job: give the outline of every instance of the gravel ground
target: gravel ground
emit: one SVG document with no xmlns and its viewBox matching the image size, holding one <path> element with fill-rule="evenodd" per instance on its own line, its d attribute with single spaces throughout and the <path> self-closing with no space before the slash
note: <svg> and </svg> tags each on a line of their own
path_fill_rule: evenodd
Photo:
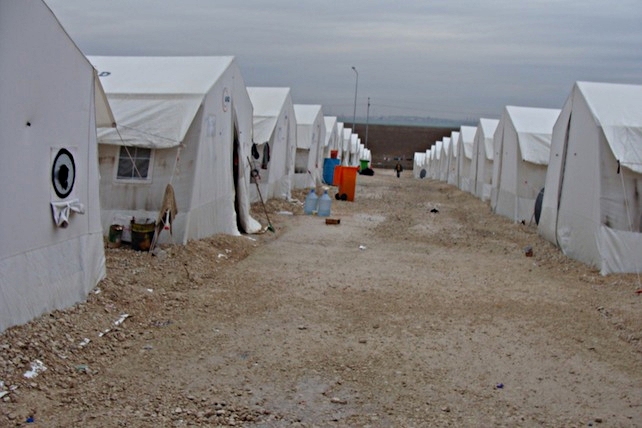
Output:
<svg viewBox="0 0 642 428">
<path fill-rule="evenodd" d="M 377 170 L 374 177 L 359 176 L 355 202 L 333 201 L 331 218 L 340 219 L 340 224 L 327 225 L 322 217 L 303 215 L 301 203 L 270 200 L 266 206 L 276 232 L 241 237 L 219 236 L 181 246 L 167 246 L 155 257 L 123 247 L 106 250 L 108 276 L 83 303 L 0 333 L 0 426 L 82 427 L 179 427 L 183 426 L 320 427 L 522 426 L 527 427 L 642 426 L 642 296 L 635 292 L 642 287 L 638 275 L 602 276 L 594 269 L 568 259 L 537 235 L 534 225 L 514 224 L 491 213 L 487 205 L 468 194 L 437 181 L 413 179 L 408 171 L 398 180 L 390 170 Z M 37 360 L 46 368 L 28 379 L 25 375 Z M 253 216 L 267 225 L 261 204 L 253 206 Z M 294 195 L 303 201 L 305 190 Z"/>
</svg>

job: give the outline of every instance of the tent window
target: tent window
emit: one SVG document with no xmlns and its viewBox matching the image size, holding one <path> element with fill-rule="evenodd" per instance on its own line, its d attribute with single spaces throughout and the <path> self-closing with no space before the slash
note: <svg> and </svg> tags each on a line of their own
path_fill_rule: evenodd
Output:
<svg viewBox="0 0 642 428">
<path fill-rule="evenodd" d="M 150 179 L 149 175 L 151 167 L 152 153 L 152 149 L 126 146 L 121 146 L 118 160 L 117 179 L 120 180 L 141 180 L 145 181 Z"/>
</svg>

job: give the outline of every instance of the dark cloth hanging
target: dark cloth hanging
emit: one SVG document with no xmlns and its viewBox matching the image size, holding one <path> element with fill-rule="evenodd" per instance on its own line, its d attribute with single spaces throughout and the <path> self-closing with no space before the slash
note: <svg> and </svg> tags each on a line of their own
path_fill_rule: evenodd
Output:
<svg viewBox="0 0 642 428">
<path fill-rule="evenodd" d="M 256 143 L 253 143 L 252 146 L 251 150 L 252 156 L 255 159 L 259 159 L 260 156 L 258 150 Z"/>
<path fill-rule="evenodd" d="M 270 160 L 270 148 L 268 143 L 264 143 L 263 153 L 263 157 L 261 167 L 263 169 L 267 169 L 268 164 Z"/>
</svg>

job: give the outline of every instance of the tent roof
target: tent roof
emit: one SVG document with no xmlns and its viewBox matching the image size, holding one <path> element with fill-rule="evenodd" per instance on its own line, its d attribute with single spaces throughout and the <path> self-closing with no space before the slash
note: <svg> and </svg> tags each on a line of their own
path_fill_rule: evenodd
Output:
<svg viewBox="0 0 642 428">
<path fill-rule="evenodd" d="M 319 113 L 322 109 L 321 105 L 312 105 L 294 104 L 294 109 L 297 122 L 298 125 L 313 125 Z"/>
<path fill-rule="evenodd" d="M 327 130 L 332 130 L 332 129 L 337 123 L 337 117 L 335 116 L 324 116 L 324 120 L 326 127 Z"/>
<path fill-rule="evenodd" d="M 584 82 L 577 82 L 575 86 L 582 94 L 594 117 L 596 123 L 601 126 L 607 141 L 615 157 L 620 163 L 637 172 L 642 173 L 642 127 L 642 86 L 638 85 Z"/>
<path fill-rule="evenodd" d="M 254 112 L 254 116 L 261 116 L 268 117 L 272 116 L 276 117 L 280 114 L 290 92 L 290 88 L 282 87 L 247 87 L 247 91 L 253 106 Z"/>
<path fill-rule="evenodd" d="M 325 139 L 325 145 L 326 147 L 329 143 L 333 130 L 338 130 L 337 125 L 337 117 L 335 116 L 324 116 L 324 121 L 326 130 Z"/>
<path fill-rule="evenodd" d="M 88 58 L 97 70 L 118 126 L 118 133 L 111 129 L 100 129 L 98 135 L 100 143 L 158 148 L 176 147 L 182 141 L 200 106 L 204 97 L 221 77 L 235 59 L 231 56 L 215 57 L 127 57 L 89 56 Z"/>
<path fill-rule="evenodd" d="M 461 126 L 460 131 L 460 137 L 459 137 L 463 144 L 464 152 L 464 156 L 468 159 L 472 159 L 472 155 L 474 139 L 477 128 L 470 126 Z"/>
<path fill-rule="evenodd" d="M 493 139 L 494 133 L 498 125 L 499 120 L 493 119 L 480 118 L 478 128 L 478 130 L 481 129 L 484 140 L 480 143 L 484 144 L 486 159 L 493 160 L 494 156 Z"/>
<path fill-rule="evenodd" d="M 521 154 L 523 160 L 534 164 L 547 165 L 549 160 L 551 138 L 553 127 L 559 116 L 561 110 L 557 109 L 552 109 L 510 106 L 506 106 L 505 110 L 507 117 L 512 123 L 518 136 L 518 142 Z"/>
<path fill-rule="evenodd" d="M 272 135 L 278 121 L 278 117 L 274 116 L 264 117 L 266 116 L 253 116 L 253 142 L 257 144 L 263 144 L 269 141 Z"/>
<path fill-rule="evenodd" d="M 298 149 L 311 149 L 313 144 L 324 144 L 325 126 L 323 120 L 322 109 L 321 105 L 309 105 L 295 104 L 293 105 L 297 127 L 297 131 L 296 144 Z"/>
<path fill-rule="evenodd" d="M 109 94 L 133 94 L 146 95 L 165 94 L 196 94 L 203 95 L 207 93 L 235 59 L 231 56 L 158 57 L 146 56 L 135 57 L 131 56 L 88 56 L 89 60 L 98 70 L 105 91 Z"/>
<path fill-rule="evenodd" d="M 438 160 L 441 158 L 441 154 L 443 145 L 443 141 L 437 141 L 435 145 L 436 149 L 433 157 L 434 159 Z"/>
<path fill-rule="evenodd" d="M 290 92 L 290 88 L 256 87 L 248 87 L 247 90 L 254 109 L 253 126 L 253 142 L 257 144 L 262 144 L 269 141 L 277 124 L 278 118 L 285 104 Z"/>
<path fill-rule="evenodd" d="M 452 150 L 453 156 L 454 157 L 456 158 L 458 154 L 457 151 L 456 147 L 455 147 L 459 139 L 460 132 L 456 131 L 452 131 L 454 132 L 451 132 L 450 142 L 452 142 L 452 149 L 450 144 L 449 143 L 446 147 L 447 150 Z"/>
</svg>

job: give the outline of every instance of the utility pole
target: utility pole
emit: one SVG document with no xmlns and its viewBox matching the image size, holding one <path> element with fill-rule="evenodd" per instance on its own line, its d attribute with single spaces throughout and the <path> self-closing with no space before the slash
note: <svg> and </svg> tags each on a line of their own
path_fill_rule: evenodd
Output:
<svg viewBox="0 0 642 428">
<path fill-rule="evenodd" d="M 365 143 L 365 148 L 368 148 L 368 133 L 369 117 L 370 101 L 370 97 L 368 97 L 367 106 L 366 128 Z"/>
<path fill-rule="evenodd" d="M 355 124 L 356 120 L 356 112 L 357 98 L 358 80 L 358 76 L 359 74 L 355 66 L 352 66 L 352 70 L 356 73 L 355 90 L 354 104 L 353 119 L 352 128 L 352 132 L 356 134 Z"/>
</svg>

